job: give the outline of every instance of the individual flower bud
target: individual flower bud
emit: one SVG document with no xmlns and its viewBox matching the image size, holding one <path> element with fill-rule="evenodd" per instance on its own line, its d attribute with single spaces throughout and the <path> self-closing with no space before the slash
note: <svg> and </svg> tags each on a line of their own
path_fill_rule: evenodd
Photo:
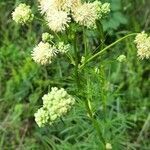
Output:
<svg viewBox="0 0 150 150">
<path fill-rule="evenodd" d="M 81 58 L 81 64 L 84 64 L 85 62 L 85 57 L 83 55 Z"/>
<path fill-rule="evenodd" d="M 112 149 L 112 145 L 110 143 L 106 143 L 106 150 L 111 150 Z"/>
<path fill-rule="evenodd" d="M 42 34 L 42 40 L 43 42 L 47 42 L 51 41 L 54 37 L 54 36 L 46 32 Z"/>
<path fill-rule="evenodd" d="M 19 6 L 15 8 L 14 12 L 12 12 L 12 16 L 13 20 L 17 23 L 24 24 L 28 22 L 31 22 L 33 20 L 34 14 L 33 16 L 31 9 L 29 8 L 31 7 L 23 3 L 22 3 L 20 4 L 19 5 Z"/>
<path fill-rule="evenodd" d="M 96 66 L 94 70 L 96 74 L 99 74 L 100 73 L 100 69 L 97 67 Z"/>
<path fill-rule="evenodd" d="M 62 53 L 67 53 L 70 49 L 70 44 L 66 44 L 65 46 L 64 42 L 59 42 L 57 46 L 59 52 Z"/>
<path fill-rule="evenodd" d="M 110 3 L 104 3 L 101 8 L 101 12 L 104 14 L 106 14 L 110 12 Z"/>
<path fill-rule="evenodd" d="M 95 5 L 95 9 L 98 15 L 98 18 L 101 19 L 102 15 L 101 11 L 103 10 L 101 10 L 102 4 L 100 1 L 97 0 L 92 3 Z"/>
<path fill-rule="evenodd" d="M 117 59 L 117 61 L 121 62 L 125 62 L 126 60 L 126 56 L 124 55 L 120 55 Z"/>
</svg>

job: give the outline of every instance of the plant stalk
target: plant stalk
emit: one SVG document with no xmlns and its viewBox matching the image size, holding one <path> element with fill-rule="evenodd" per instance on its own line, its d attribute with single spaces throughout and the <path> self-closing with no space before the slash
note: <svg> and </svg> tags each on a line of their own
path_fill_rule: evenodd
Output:
<svg viewBox="0 0 150 150">
<path fill-rule="evenodd" d="M 89 62 L 103 53 L 107 50 L 120 42 L 125 39 L 131 36 L 134 36 L 138 34 L 136 33 L 133 33 L 129 34 L 119 39 L 113 43 L 103 49 L 89 58 L 90 59 L 87 59 L 85 63 L 80 66 L 79 69 L 83 69 L 85 65 Z"/>
<path fill-rule="evenodd" d="M 105 140 L 102 134 L 101 130 L 99 126 L 99 124 L 97 120 L 97 119 L 94 118 L 94 114 L 91 107 L 90 102 L 88 99 L 85 101 L 86 108 L 89 116 L 94 126 L 94 127 L 96 130 L 98 134 L 100 140 L 103 144 L 104 146 L 106 144 Z"/>
<path fill-rule="evenodd" d="M 75 75 L 77 86 L 78 91 L 79 89 L 79 81 L 78 68 L 79 62 L 78 58 L 77 45 L 77 41 L 76 36 L 78 35 L 75 36 L 74 47 L 75 61 Z"/>
</svg>

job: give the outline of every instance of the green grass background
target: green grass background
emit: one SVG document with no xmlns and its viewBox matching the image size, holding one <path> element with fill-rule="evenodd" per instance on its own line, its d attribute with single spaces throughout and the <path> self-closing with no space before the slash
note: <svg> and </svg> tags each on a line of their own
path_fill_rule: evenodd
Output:
<svg viewBox="0 0 150 150">
<path fill-rule="evenodd" d="M 72 66 L 68 65 L 65 59 L 61 58 L 52 65 L 46 67 L 42 67 L 34 63 L 31 57 L 31 51 L 35 45 L 39 42 L 42 32 L 47 31 L 39 22 L 35 22 L 27 26 L 23 27 L 14 23 L 11 18 L 11 13 L 16 6 L 21 2 L 25 2 L 31 5 L 37 16 L 40 14 L 36 12 L 37 6 L 37 2 L 18 0 L 0 0 L 0 150 L 70 150 L 99 150 L 100 143 L 95 131 L 87 115 L 83 102 L 87 98 L 91 100 L 92 106 L 95 110 L 96 114 L 99 119 L 99 124 L 107 141 L 112 144 L 114 150 L 119 150 L 123 149 L 128 150 L 132 149 L 149 150 L 150 146 L 149 140 L 150 136 L 150 126 L 148 122 L 150 106 L 150 94 L 149 90 L 150 82 L 150 66 L 148 60 L 138 60 L 136 53 L 136 49 L 132 37 L 122 43 L 114 47 L 109 51 L 103 57 L 98 59 L 85 68 L 84 72 L 79 74 L 80 82 L 80 91 L 75 90 L 76 83 L 73 72 Z M 102 21 L 106 39 L 104 43 L 108 44 L 114 41 L 125 33 L 131 32 L 140 32 L 144 30 L 150 33 L 150 0 L 109 0 L 111 3 L 111 12 L 108 18 Z M 69 93 L 75 96 L 78 101 L 72 111 L 60 121 L 51 126 L 40 129 L 36 124 L 33 116 L 36 111 L 42 104 L 41 98 L 52 86 L 65 87 Z M 121 64 L 115 60 L 121 54 L 127 55 L 127 61 Z M 102 103 L 101 98 L 107 99 L 107 111 L 105 115 L 101 108 Z M 97 66 L 100 70 L 100 75 L 94 72 L 93 66 Z M 89 37 L 93 36 L 92 32 L 86 32 Z M 107 119 L 104 121 L 104 114 Z"/>
</svg>

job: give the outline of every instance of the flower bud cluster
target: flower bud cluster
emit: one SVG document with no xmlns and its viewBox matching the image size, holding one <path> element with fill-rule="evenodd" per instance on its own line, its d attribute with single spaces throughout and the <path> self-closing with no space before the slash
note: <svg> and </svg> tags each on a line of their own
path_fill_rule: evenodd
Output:
<svg viewBox="0 0 150 150">
<path fill-rule="evenodd" d="M 137 50 L 138 48 L 137 54 L 140 59 L 145 59 L 143 58 L 148 59 L 150 58 L 150 36 L 144 32 L 141 33 L 137 34 L 137 35 L 134 42 L 136 43 Z"/>
<path fill-rule="evenodd" d="M 50 125 L 57 119 L 63 116 L 71 109 L 75 102 L 75 99 L 66 92 L 63 88 L 59 89 L 57 87 L 53 87 L 50 93 L 46 94 L 42 97 L 43 101 L 43 106 L 36 112 L 34 116 L 35 116 L 35 120 L 39 127 L 42 127 L 46 125 L 46 124 L 50 124 Z"/>
<path fill-rule="evenodd" d="M 31 9 L 29 8 L 31 7 L 23 3 L 21 3 L 21 5 L 20 3 L 18 7 L 15 7 L 17 8 L 13 11 L 15 12 L 12 12 L 12 16 L 13 20 L 17 23 L 24 24 L 28 22 L 31 22 L 33 20 L 34 14 L 33 16 Z"/>
<path fill-rule="evenodd" d="M 65 46 L 64 42 L 59 42 L 57 45 L 58 51 L 63 54 L 63 53 L 67 53 L 68 52 L 70 48 L 70 44 L 66 44 Z"/>
<path fill-rule="evenodd" d="M 54 37 L 51 34 L 47 33 L 43 33 L 42 36 L 42 40 L 38 45 L 33 48 L 31 55 L 33 60 L 37 63 L 43 65 L 51 64 L 53 59 L 57 56 L 58 52 L 59 53 L 63 54 L 68 52 L 70 48 L 70 44 L 66 44 L 65 46 L 64 42 L 60 42 L 56 44 L 52 41 Z"/>
<path fill-rule="evenodd" d="M 49 41 L 53 40 L 54 36 L 46 32 L 42 34 L 42 41 L 45 42 L 51 42 Z"/>
<path fill-rule="evenodd" d="M 125 62 L 126 60 L 126 56 L 124 55 L 120 55 L 117 59 L 117 61 L 121 62 Z"/>
</svg>

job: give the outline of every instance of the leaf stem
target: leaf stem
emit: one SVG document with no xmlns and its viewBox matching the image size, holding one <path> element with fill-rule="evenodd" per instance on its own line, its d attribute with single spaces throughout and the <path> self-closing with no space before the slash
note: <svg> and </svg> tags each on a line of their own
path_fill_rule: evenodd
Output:
<svg viewBox="0 0 150 150">
<path fill-rule="evenodd" d="M 97 119 L 94 118 L 94 114 L 91 107 L 89 99 L 85 100 L 85 103 L 88 114 L 97 132 L 100 140 L 103 144 L 104 146 L 105 144 L 105 140 L 102 134 L 101 130 L 99 126 L 99 124 L 97 120 Z"/>
<path fill-rule="evenodd" d="M 88 53 L 87 50 L 87 43 L 86 34 L 86 30 L 84 26 L 83 29 L 83 37 L 84 49 L 84 56 L 86 57 Z"/>
<path fill-rule="evenodd" d="M 84 64 L 80 65 L 79 69 L 83 69 L 86 64 L 95 58 L 103 53 L 107 50 L 120 42 L 125 39 L 131 36 L 134 36 L 138 34 L 136 33 L 132 33 L 130 34 L 129 34 L 119 39 L 113 43 L 109 45 L 97 53 L 92 56 L 88 59 L 86 61 Z"/>
<path fill-rule="evenodd" d="M 96 131 L 100 141 L 103 145 L 104 147 L 105 143 L 106 143 L 101 130 L 100 125 L 95 115 L 94 114 L 93 107 L 92 109 L 91 101 L 90 101 L 92 98 L 90 92 L 90 85 L 88 81 L 90 80 L 88 78 L 87 80 L 87 89 L 86 87 L 87 94 L 87 98 L 85 100 L 85 105 L 88 115 L 88 116 L 90 119 Z"/>
<path fill-rule="evenodd" d="M 74 41 L 74 47 L 75 61 L 75 75 L 77 86 L 78 91 L 79 89 L 79 81 L 78 68 L 79 61 L 78 58 L 77 45 L 77 37 L 76 39 L 77 35 L 76 34 Z"/>
</svg>

